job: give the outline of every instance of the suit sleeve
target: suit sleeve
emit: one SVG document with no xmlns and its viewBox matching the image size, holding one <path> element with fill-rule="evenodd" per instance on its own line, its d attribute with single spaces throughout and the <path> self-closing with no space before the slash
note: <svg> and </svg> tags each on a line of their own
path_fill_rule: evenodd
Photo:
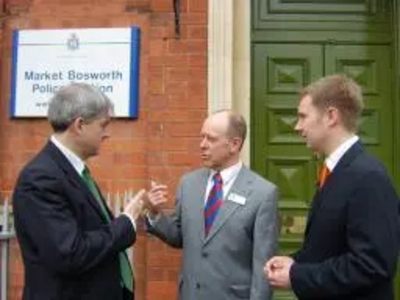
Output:
<svg viewBox="0 0 400 300">
<path fill-rule="evenodd" d="M 295 261 L 297 261 L 301 258 L 302 252 L 302 250 L 300 250 L 298 251 L 293 253 L 288 256 L 292 257 Z"/>
<path fill-rule="evenodd" d="M 389 179 L 381 173 L 375 172 L 370 172 L 358 180 L 349 199 L 347 210 L 347 231 L 346 236 L 348 251 L 340 256 L 329 259 L 321 263 L 296 263 L 291 267 L 290 277 L 293 290 L 299 298 L 322 298 L 336 296 L 350 293 L 355 290 L 370 287 L 381 282 L 390 280 L 394 275 L 398 251 L 398 237 L 396 237 L 397 223 L 396 207 L 399 202 Z"/>
<path fill-rule="evenodd" d="M 13 198 L 13 202 L 17 235 L 21 242 L 36 251 L 41 261 L 48 269 L 60 274 L 71 275 L 81 274 L 100 264 L 105 260 L 115 257 L 117 253 L 127 248 L 135 241 L 136 235 L 129 219 L 125 216 L 121 216 L 115 219 L 109 224 L 84 232 L 78 225 L 73 212 L 66 196 L 68 189 L 64 184 L 64 180 L 51 174 L 36 170 L 22 173 Z"/>
<path fill-rule="evenodd" d="M 268 259 L 275 255 L 277 250 L 278 228 L 278 216 L 277 207 L 278 191 L 276 187 L 269 189 L 262 197 L 264 198 L 258 210 L 256 217 L 254 229 L 253 262 L 252 260 L 253 268 L 250 300 L 259 300 L 272 299 L 272 289 L 269 285 L 267 280 L 264 275 L 263 270 L 265 264 Z"/>
<path fill-rule="evenodd" d="M 147 231 L 152 234 L 158 237 L 163 241 L 172 247 L 180 249 L 183 247 L 183 243 L 181 226 L 182 220 L 181 221 L 182 215 L 181 211 L 182 207 L 182 183 L 178 187 L 175 203 L 175 207 L 174 211 L 171 215 L 167 215 L 164 213 L 160 213 L 154 221 L 150 223 L 146 217 L 146 223 Z"/>
</svg>

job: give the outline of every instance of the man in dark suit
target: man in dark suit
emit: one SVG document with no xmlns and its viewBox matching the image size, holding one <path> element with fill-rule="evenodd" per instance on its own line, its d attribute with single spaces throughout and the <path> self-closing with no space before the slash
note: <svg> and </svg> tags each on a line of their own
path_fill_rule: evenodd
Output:
<svg viewBox="0 0 400 300">
<path fill-rule="evenodd" d="M 105 95 L 90 85 L 75 83 L 65 87 L 55 94 L 49 105 L 48 118 L 54 132 L 44 149 L 21 171 L 13 197 L 16 233 L 20 244 L 25 270 L 24 300 L 91 300 L 108 299 L 112 300 L 133 299 L 134 284 L 132 271 L 125 250 L 136 241 L 135 222 L 142 208 L 143 189 L 133 198 L 119 217 L 114 218 L 90 175 L 86 166 L 87 159 L 98 154 L 101 142 L 109 137 L 108 128 L 113 111 L 113 104 Z"/>
<path fill-rule="evenodd" d="M 267 300 L 271 299 L 272 290 L 263 276 L 263 264 L 275 253 L 277 238 L 277 203 L 278 191 L 276 186 L 248 169 L 240 160 L 240 151 L 246 136 L 246 123 L 242 116 L 231 111 L 220 111 L 206 119 L 202 127 L 200 148 L 204 167 L 184 175 L 177 190 L 175 212 L 171 215 L 164 214 L 159 207 L 165 202 L 161 188 L 157 185 L 152 188 L 148 205 L 153 215 L 148 222 L 148 230 L 170 245 L 183 250 L 181 275 L 179 285 L 179 295 L 181 300 L 233 300 L 238 299 Z"/>
<path fill-rule="evenodd" d="M 306 228 L 303 247 L 291 257 L 277 256 L 267 262 L 264 271 L 272 286 L 280 288 L 291 288 L 299 299 L 350 300 L 394 300 L 393 282 L 398 254 L 399 232 L 398 198 L 387 173 L 380 162 L 366 153 L 356 133 L 363 106 L 363 102 L 361 89 L 354 81 L 343 75 L 333 75 L 321 79 L 311 84 L 302 91 L 298 111 L 298 120 L 296 128 L 312 150 L 325 157 L 325 166 L 313 201 Z"/>
</svg>

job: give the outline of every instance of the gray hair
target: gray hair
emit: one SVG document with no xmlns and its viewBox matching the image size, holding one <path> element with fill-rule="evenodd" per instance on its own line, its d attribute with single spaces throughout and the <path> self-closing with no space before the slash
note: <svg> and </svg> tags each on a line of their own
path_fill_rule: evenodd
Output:
<svg viewBox="0 0 400 300">
<path fill-rule="evenodd" d="M 94 86 L 83 83 L 72 83 L 60 89 L 50 100 L 48 112 L 48 119 L 52 127 L 55 132 L 65 132 L 71 124 L 79 117 L 87 121 L 90 121 L 98 117 L 112 113 L 114 108 L 113 104 L 107 96 Z"/>
</svg>

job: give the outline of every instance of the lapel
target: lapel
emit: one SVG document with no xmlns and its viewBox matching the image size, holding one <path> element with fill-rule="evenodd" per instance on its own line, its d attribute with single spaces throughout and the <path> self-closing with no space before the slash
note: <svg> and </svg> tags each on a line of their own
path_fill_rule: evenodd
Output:
<svg viewBox="0 0 400 300">
<path fill-rule="evenodd" d="M 44 151 L 48 153 L 64 172 L 66 180 L 68 180 L 72 185 L 76 187 L 80 190 L 84 192 L 89 203 L 99 215 L 103 221 L 107 222 L 107 221 L 100 207 L 100 206 L 95 197 L 89 189 L 84 181 L 61 151 L 51 142 L 49 141 L 45 147 Z"/>
<path fill-rule="evenodd" d="M 231 194 L 236 194 L 245 197 L 248 201 L 248 197 L 251 189 L 249 187 L 252 181 L 248 167 L 243 166 L 234 182 L 233 183 L 231 188 L 228 192 L 221 207 L 219 212 L 212 226 L 208 235 L 204 240 L 204 245 L 206 245 L 218 232 L 238 208 L 242 206 L 242 205 L 228 199 Z M 203 238 L 204 236 L 204 216 L 202 216 L 203 222 Z M 203 205 L 203 211 L 204 209 L 204 204 Z M 202 201 L 204 202 L 204 197 Z"/>
<path fill-rule="evenodd" d="M 355 158 L 363 152 L 362 142 L 358 141 L 347 151 L 339 161 L 332 172 L 326 180 L 322 188 L 318 188 L 318 187 L 313 199 L 310 212 L 306 226 L 305 235 L 307 235 L 310 227 L 314 218 L 316 213 L 322 208 L 328 194 L 337 186 L 338 180 L 340 180 L 341 174 L 352 162 Z"/>
<path fill-rule="evenodd" d="M 192 213 L 193 211 L 192 217 L 192 221 L 194 225 L 194 228 L 197 228 L 197 232 L 198 240 L 200 240 L 203 245 L 204 241 L 205 234 L 204 223 L 204 206 L 205 196 L 207 185 L 208 178 L 211 172 L 207 169 L 202 169 L 199 175 L 198 181 L 192 188 L 191 186 L 190 192 L 193 196 L 193 203 L 190 203 L 189 208 L 190 206 Z"/>
</svg>

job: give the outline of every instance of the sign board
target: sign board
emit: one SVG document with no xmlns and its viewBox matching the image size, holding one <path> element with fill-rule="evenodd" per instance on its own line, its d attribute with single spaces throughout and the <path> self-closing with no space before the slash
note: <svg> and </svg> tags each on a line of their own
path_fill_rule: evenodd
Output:
<svg viewBox="0 0 400 300">
<path fill-rule="evenodd" d="M 137 26 L 132 28 L 80 29 L 36 30 L 14 30 L 13 36 L 12 78 L 11 97 L 11 117 L 47 117 L 47 107 L 52 95 L 62 87 L 72 82 L 84 82 L 97 87 L 113 101 L 115 108 L 115 117 L 121 117 L 136 118 L 138 114 L 140 30 Z"/>
</svg>

